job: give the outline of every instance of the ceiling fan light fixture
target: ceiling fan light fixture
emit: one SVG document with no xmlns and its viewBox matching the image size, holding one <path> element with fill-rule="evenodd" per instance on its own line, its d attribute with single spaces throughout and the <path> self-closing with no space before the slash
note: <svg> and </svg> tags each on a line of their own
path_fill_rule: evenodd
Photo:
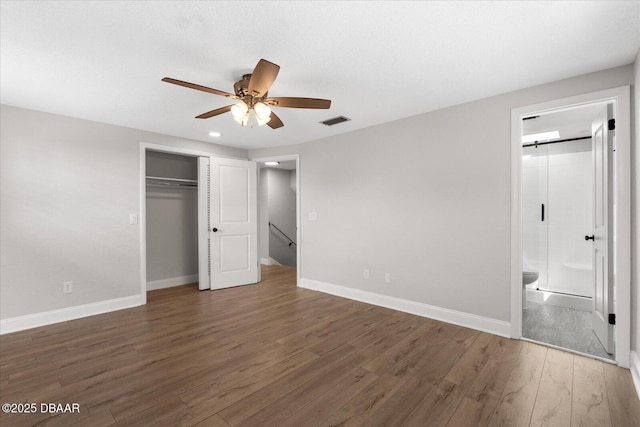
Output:
<svg viewBox="0 0 640 427">
<path fill-rule="evenodd" d="M 248 107 L 246 103 L 242 101 L 231 107 L 231 112 L 233 116 L 236 121 L 241 120 L 247 115 L 248 111 Z"/>
<path fill-rule="evenodd" d="M 249 120 L 249 112 L 247 111 L 243 116 L 237 117 L 234 115 L 233 119 L 239 124 L 244 127 L 245 126 L 248 124 Z"/>
<path fill-rule="evenodd" d="M 264 121 L 264 123 L 263 124 L 268 122 L 269 118 L 270 120 L 271 111 L 270 107 L 265 104 L 262 102 L 258 102 L 253 106 L 258 121 Z"/>
<path fill-rule="evenodd" d="M 271 117 L 269 116 L 265 119 L 261 119 L 256 113 L 256 121 L 258 125 L 258 126 L 262 126 L 268 123 L 271 119 Z"/>
</svg>

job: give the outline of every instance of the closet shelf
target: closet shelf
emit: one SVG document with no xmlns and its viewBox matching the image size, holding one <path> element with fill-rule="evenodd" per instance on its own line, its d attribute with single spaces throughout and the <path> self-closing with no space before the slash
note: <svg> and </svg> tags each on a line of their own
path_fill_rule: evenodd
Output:
<svg viewBox="0 0 640 427">
<path fill-rule="evenodd" d="M 193 179 L 170 178 L 168 177 L 146 176 L 146 181 L 147 185 L 158 186 L 166 186 L 189 187 L 198 187 L 198 181 Z"/>
</svg>

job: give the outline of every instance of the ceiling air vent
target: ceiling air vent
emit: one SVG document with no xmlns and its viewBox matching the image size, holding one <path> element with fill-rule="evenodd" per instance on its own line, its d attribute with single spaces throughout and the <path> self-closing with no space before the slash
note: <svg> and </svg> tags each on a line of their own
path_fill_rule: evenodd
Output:
<svg viewBox="0 0 640 427">
<path fill-rule="evenodd" d="M 340 116 L 319 122 L 327 126 L 331 126 L 348 121 L 352 120 L 351 119 L 344 116 Z"/>
</svg>

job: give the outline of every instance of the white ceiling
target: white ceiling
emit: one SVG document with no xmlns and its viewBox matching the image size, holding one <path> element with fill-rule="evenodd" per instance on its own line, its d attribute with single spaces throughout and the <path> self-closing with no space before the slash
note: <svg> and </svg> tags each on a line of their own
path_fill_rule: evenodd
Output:
<svg viewBox="0 0 640 427">
<path fill-rule="evenodd" d="M 485 2 L 296 2 L 170 2 L 110 2 L 2 1 L 0 19 L 0 101 L 5 104 L 244 148 L 259 148 L 304 142 L 556 80 L 631 63 L 640 45 L 640 1 L 530 2 L 515 1 Z M 282 66 L 270 96 L 300 96 L 332 99 L 331 110 L 275 109 L 285 126 L 275 131 L 267 127 L 241 128 L 228 114 L 204 120 L 193 118 L 198 114 L 229 104 L 226 98 L 160 82 L 166 76 L 232 92 L 233 83 L 252 69 L 261 57 Z M 351 121 L 329 128 L 317 122 L 340 115 L 349 116 Z M 215 140 L 207 135 L 214 130 L 223 134 Z"/>
</svg>

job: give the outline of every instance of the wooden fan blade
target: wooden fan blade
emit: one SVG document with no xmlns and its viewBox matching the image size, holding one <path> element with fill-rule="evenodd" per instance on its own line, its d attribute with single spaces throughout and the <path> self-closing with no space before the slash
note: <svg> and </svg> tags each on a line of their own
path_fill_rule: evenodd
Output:
<svg viewBox="0 0 640 427">
<path fill-rule="evenodd" d="M 211 88 L 191 83 L 171 78 L 165 77 L 162 81 L 193 89 L 210 93 L 212 94 L 224 96 L 230 98 L 237 98 L 237 96 L 230 93 Z"/>
<path fill-rule="evenodd" d="M 281 120 L 275 113 L 271 112 L 271 116 L 270 114 L 271 120 L 266 124 L 273 129 L 276 129 L 284 126 L 283 122 Z"/>
<path fill-rule="evenodd" d="M 275 64 L 263 59 L 261 59 L 254 69 L 249 82 L 248 89 L 249 94 L 256 96 L 264 96 L 267 92 L 277 77 L 280 67 Z"/>
<path fill-rule="evenodd" d="M 198 116 L 196 116 L 196 118 L 203 119 L 209 118 L 214 116 L 228 112 L 231 110 L 232 105 L 222 107 L 202 114 Z"/>
<path fill-rule="evenodd" d="M 292 97 L 278 97 L 274 98 L 269 98 L 265 101 L 270 105 L 278 107 L 300 108 L 319 109 L 326 109 L 330 108 L 331 104 L 331 100 L 310 98 Z"/>
</svg>

